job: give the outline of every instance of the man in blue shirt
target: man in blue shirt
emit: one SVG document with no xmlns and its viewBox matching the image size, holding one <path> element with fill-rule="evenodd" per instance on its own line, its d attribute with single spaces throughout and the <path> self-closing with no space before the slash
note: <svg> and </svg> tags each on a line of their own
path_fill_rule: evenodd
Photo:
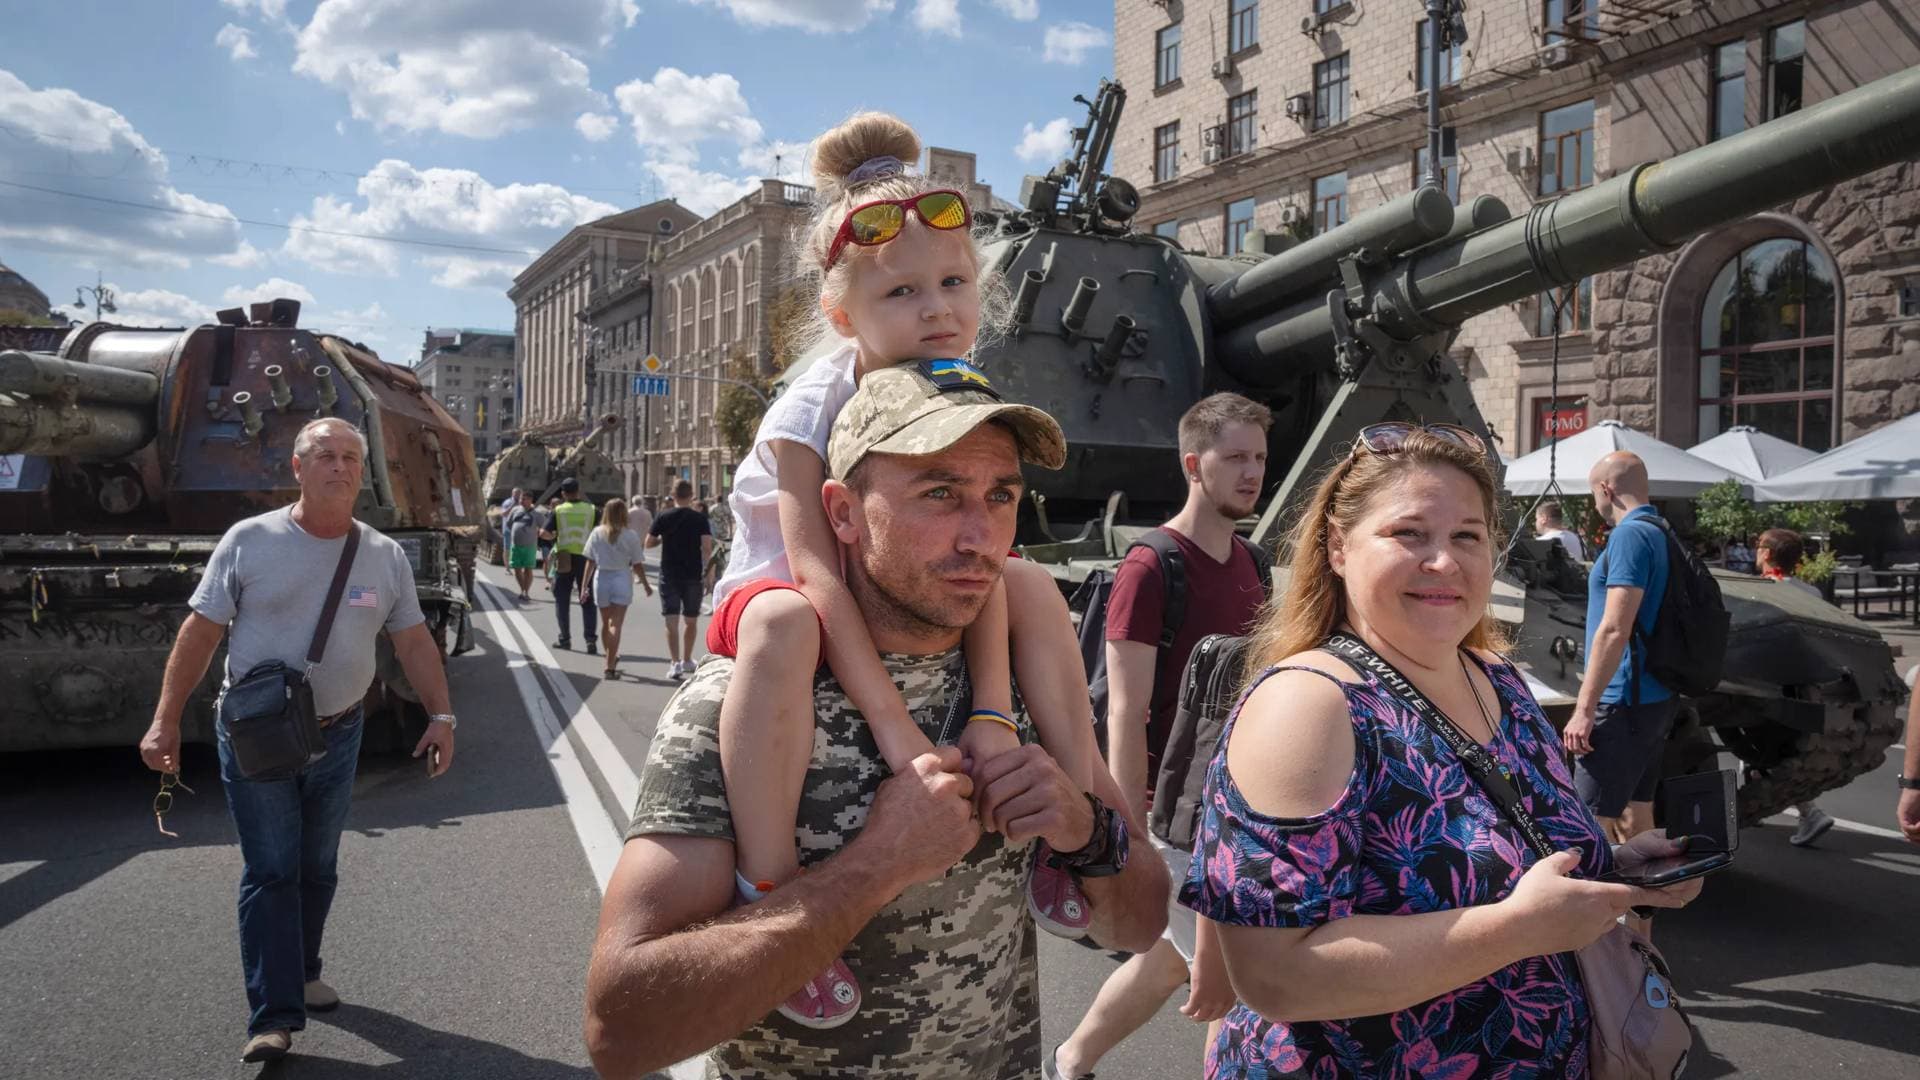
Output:
<svg viewBox="0 0 1920 1080">
<path fill-rule="evenodd" d="M 1619 450 L 1601 459 L 1590 472 L 1589 483 L 1597 510 L 1613 529 L 1590 572 L 1586 624 L 1586 668 L 1573 715 L 1563 732 L 1564 745 L 1575 757 L 1576 790 L 1616 844 L 1652 827 L 1652 806 L 1665 739 L 1680 702 L 1647 669 L 1643 650 L 1634 640 L 1634 628 L 1650 636 L 1668 583 L 1670 567 L 1667 538 L 1649 501 L 1649 478 L 1644 462 L 1635 454 Z"/>
</svg>

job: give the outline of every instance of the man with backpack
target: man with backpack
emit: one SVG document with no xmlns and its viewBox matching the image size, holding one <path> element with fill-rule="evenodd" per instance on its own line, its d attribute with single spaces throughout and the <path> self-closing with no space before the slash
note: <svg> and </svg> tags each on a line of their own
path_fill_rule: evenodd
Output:
<svg viewBox="0 0 1920 1080">
<path fill-rule="evenodd" d="M 1211 634 L 1244 634 L 1250 629 L 1270 587 L 1271 563 L 1266 553 L 1235 533 L 1236 523 L 1253 512 L 1264 483 L 1271 412 L 1241 395 L 1217 392 L 1187 410 L 1178 427 L 1180 462 L 1188 484 L 1187 502 L 1175 516 L 1134 543 L 1115 572 L 1104 610 L 1105 676 L 1094 680 L 1097 705 L 1104 684 L 1109 769 L 1140 821 L 1146 819 L 1146 804 L 1173 726 L 1183 670 L 1199 641 Z M 1170 899 L 1168 931 L 1152 950 L 1130 957 L 1107 981 L 1075 1032 L 1043 1060 L 1047 1080 L 1088 1078 L 1101 1057 L 1154 1016 L 1170 994 L 1191 978 L 1193 985 L 1182 1013 L 1207 1024 L 1222 1017 L 1235 1001 L 1212 932 Z M 1155 848 L 1168 860 L 1176 890 L 1185 875 L 1187 854 L 1156 840 Z M 1212 756 L 1210 747 L 1194 755 L 1201 769 Z M 1096 606 L 1084 618 L 1100 618 Z M 1083 624 L 1083 642 L 1092 628 Z"/>
<path fill-rule="evenodd" d="M 1680 703 L 1674 689 L 1654 674 L 1653 640 L 1673 569 L 1668 527 L 1649 503 L 1649 479 L 1644 461 L 1631 452 L 1617 451 L 1602 458 L 1590 471 L 1589 482 L 1597 511 L 1613 529 L 1590 571 L 1586 624 L 1586 669 L 1572 716 L 1563 732 L 1563 744 L 1574 755 L 1576 789 L 1614 842 L 1621 843 L 1652 827 L 1653 802 L 1665 740 Z"/>
</svg>

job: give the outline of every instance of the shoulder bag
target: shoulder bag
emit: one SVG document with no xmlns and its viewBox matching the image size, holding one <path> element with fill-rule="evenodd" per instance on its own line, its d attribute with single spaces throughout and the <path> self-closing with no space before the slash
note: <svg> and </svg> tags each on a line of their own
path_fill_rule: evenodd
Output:
<svg viewBox="0 0 1920 1080">
<path fill-rule="evenodd" d="M 1589 1067 L 1592 1080 L 1668 1080 L 1682 1075 L 1695 1034 L 1679 1003 L 1665 959 L 1649 939 L 1621 924 L 1574 953 L 1590 1007 Z M 1362 674 L 1371 673 L 1411 707 L 1424 725 L 1451 748 L 1468 773 L 1517 828 L 1537 857 L 1543 859 L 1557 851 L 1549 836 L 1525 808 L 1512 772 L 1484 747 L 1464 735 L 1411 682 L 1364 643 L 1349 635 L 1336 633 L 1322 647 Z"/>
<path fill-rule="evenodd" d="M 258 663 L 224 690 L 217 707 L 218 721 L 229 741 L 236 766 L 244 780 L 288 779 L 326 755 L 326 740 L 314 705 L 311 674 L 322 659 L 342 593 L 357 550 L 361 526 L 356 521 L 349 532 L 309 648 L 304 669 L 297 670 L 276 659 Z"/>
</svg>

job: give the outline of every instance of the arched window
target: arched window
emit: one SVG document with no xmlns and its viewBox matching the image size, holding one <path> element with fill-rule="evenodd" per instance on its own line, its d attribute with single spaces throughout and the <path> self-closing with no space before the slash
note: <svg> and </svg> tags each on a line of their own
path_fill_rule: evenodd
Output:
<svg viewBox="0 0 1920 1080">
<path fill-rule="evenodd" d="M 738 308 L 738 274 L 736 262 L 729 257 L 722 265 L 720 284 L 720 310 L 719 339 L 722 344 L 730 343 L 737 335 L 736 315 Z"/>
<path fill-rule="evenodd" d="M 676 287 L 667 284 L 662 295 L 662 307 L 665 343 L 665 355 L 670 358 L 676 356 L 678 339 L 677 328 L 677 318 Z"/>
<path fill-rule="evenodd" d="M 1836 292 L 1834 269 L 1820 252 L 1802 239 L 1774 238 L 1747 247 L 1722 267 L 1704 299 L 1699 334 L 1698 437 L 1701 441 L 1740 423 L 1821 452 L 1832 447 L 1838 363 L 1835 334 Z"/>
<path fill-rule="evenodd" d="M 679 288 L 680 296 L 680 335 L 681 355 L 693 353 L 698 345 L 694 337 L 694 314 L 696 302 L 695 291 L 695 279 L 690 276 L 684 278 Z"/>
<path fill-rule="evenodd" d="M 758 270 L 758 246 L 748 248 L 744 256 L 742 271 L 742 316 L 741 335 L 757 348 L 759 326 L 758 322 L 760 289 Z"/>
<path fill-rule="evenodd" d="M 714 271 L 709 266 L 701 276 L 699 307 L 699 347 L 704 349 L 714 345 L 714 320 L 716 296 L 716 284 Z"/>
</svg>

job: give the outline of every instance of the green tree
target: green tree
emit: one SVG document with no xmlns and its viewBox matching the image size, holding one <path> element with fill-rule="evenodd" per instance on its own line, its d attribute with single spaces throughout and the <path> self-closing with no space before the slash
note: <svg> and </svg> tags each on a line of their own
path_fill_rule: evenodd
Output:
<svg viewBox="0 0 1920 1080">
<path fill-rule="evenodd" d="M 33 315 L 21 310 L 12 308 L 0 308 L 0 325 L 28 326 L 33 327 L 48 327 L 57 325 L 52 319 L 42 316 Z"/>
<path fill-rule="evenodd" d="M 1843 518 L 1844 513 L 1856 508 L 1857 504 L 1829 501 L 1780 504 L 1754 504 L 1742 492 L 1739 480 L 1727 479 L 1704 490 L 1695 500 L 1695 519 L 1699 531 L 1709 537 L 1723 542 L 1736 539 L 1751 540 L 1769 528 L 1789 528 L 1805 536 L 1841 537 L 1849 534 L 1850 528 Z"/>
</svg>

